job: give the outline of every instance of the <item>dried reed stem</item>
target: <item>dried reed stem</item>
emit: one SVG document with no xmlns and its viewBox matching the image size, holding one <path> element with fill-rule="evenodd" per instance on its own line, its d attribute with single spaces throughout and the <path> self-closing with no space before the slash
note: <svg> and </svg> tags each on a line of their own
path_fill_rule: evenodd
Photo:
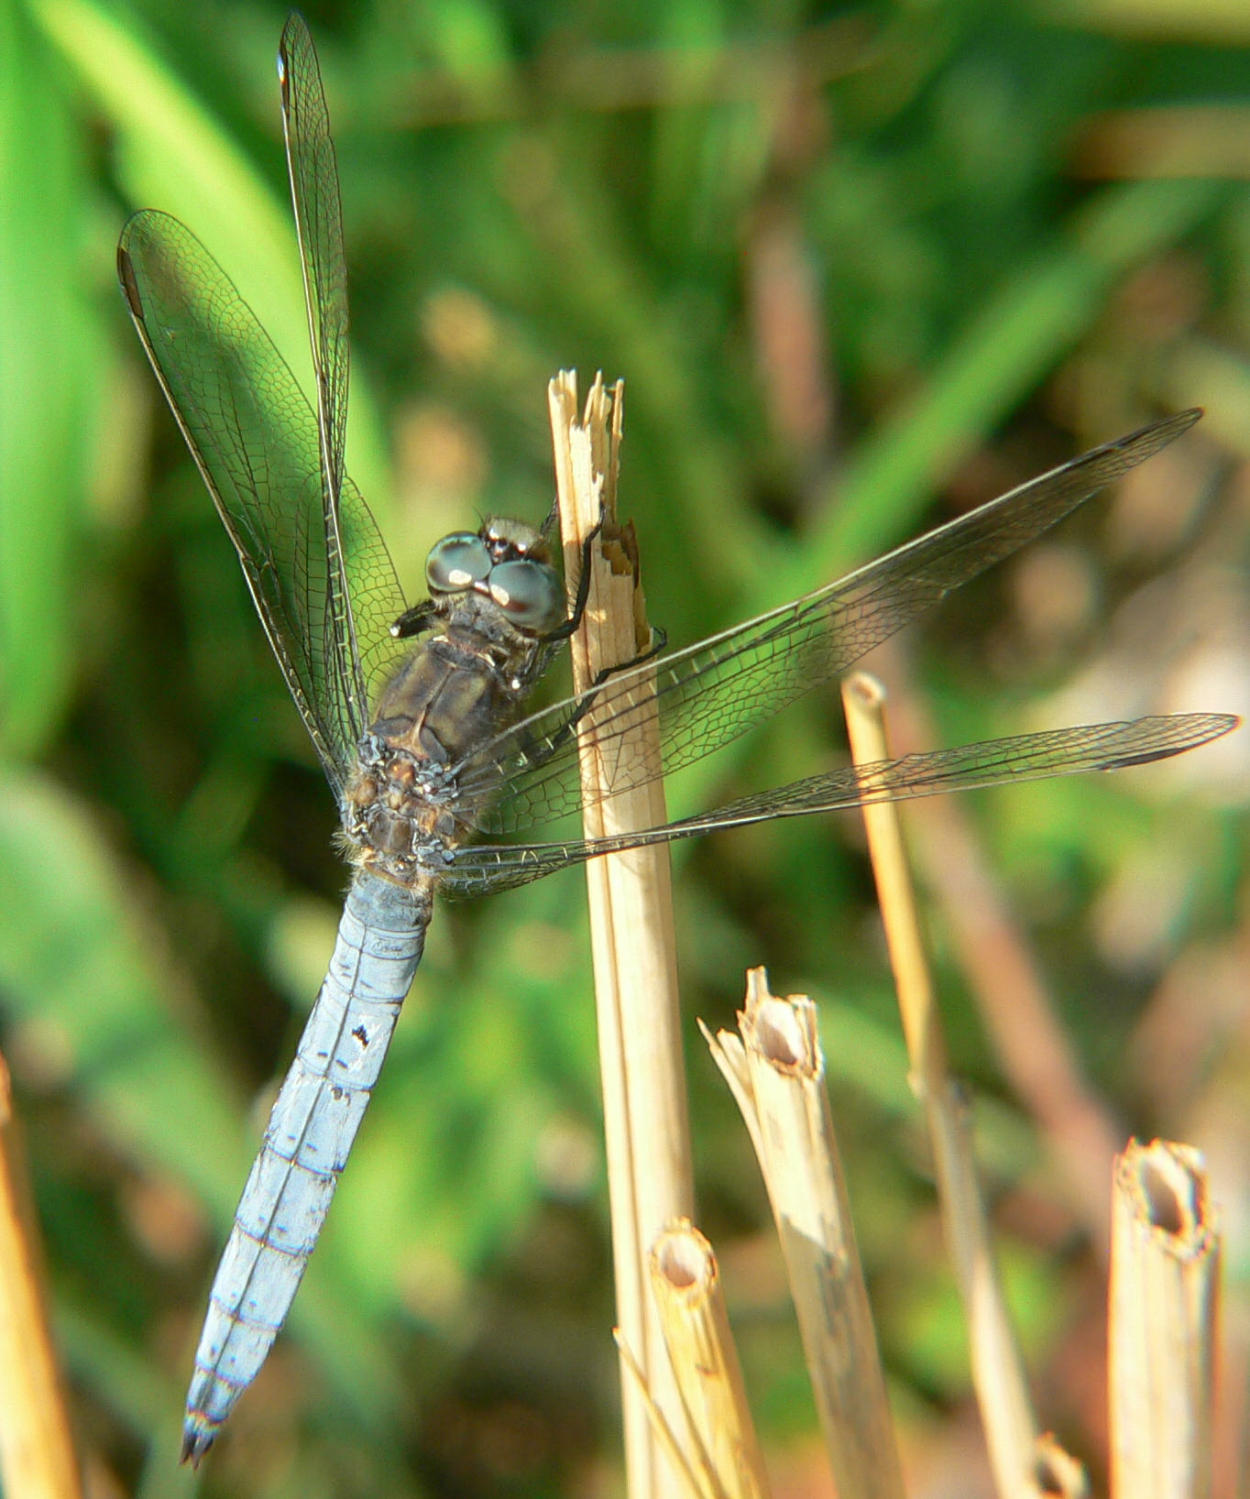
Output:
<svg viewBox="0 0 1250 1499">
<path fill-rule="evenodd" d="M 972 1374 L 998 1492 L 1005 1499 L 1040 1493 L 1042 1480 L 1084 1483 L 1075 1467 L 1066 1470 L 1053 1443 L 1042 1447 L 993 1257 L 991 1238 L 977 1177 L 969 1121 L 959 1085 L 948 1073 L 946 1049 L 895 804 L 882 802 L 862 808 L 910 1060 L 912 1085 L 925 1107 L 946 1238 L 969 1327 Z M 885 689 L 867 673 L 855 673 L 842 685 L 852 756 L 857 764 L 876 763 L 891 758 L 884 722 Z"/>
<path fill-rule="evenodd" d="M 767 1499 L 769 1487 L 742 1380 L 741 1370 L 728 1319 L 715 1258 L 708 1240 L 687 1220 L 679 1220 L 654 1244 L 650 1258 L 651 1280 L 669 1359 L 673 1369 L 690 1440 L 685 1445 L 705 1463 L 713 1487 L 729 1499 Z"/>
<path fill-rule="evenodd" d="M 840 1499 L 902 1499 L 903 1485 L 872 1319 L 856 1245 L 825 1086 L 815 1007 L 806 996 L 772 997 L 763 968 L 750 971 L 745 1009 L 739 1016 L 740 1037 L 724 1031 L 704 1036 L 741 1109 L 762 1169 L 783 1250 L 818 1413 Z"/>
<path fill-rule="evenodd" d="M 697 1442 L 688 1430 L 680 1438 L 652 1397 L 643 1372 L 624 1341 L 618 1328 L 615 1334 L 623 1369 L 639 1400 L 645 1407 L 655 1441 L 668 1458 L 677 1479 L 677 1491 L 686 1499 L 728 1499 L 704 1453 L 697 1451 Z"/>
<path fill-rule="evenodd" d="M 33 1221 L 15 1134 L 9 1073 L 0 1055 L 0 1491 L 16 1499 L 76 1499 L 81 1493 L 61 1384 L 44 1305 Z"/>
<path fill-rule="evenodd" d="M 1135 1140 L 1116 1160 L 1113 1179 L 1110 1317 L 1110 1406 L 1112 1453 L 1112 1494 L 1119 1499 L 1204 1499 L 1212 1489 L 1214 1351 L 1221 1247 L 1218 1225 L 1213 1223 L 1201 1153 L 1188 1146 L 1156 1141 L 1145 1147 Z"/>
<path fill-rule="evenodd" d="M 1057 1017 L 1038 962 L 994 878 L 962 797 L 933 797 L 912 803 L 907 811 L 912 864 L 929 887 L 944 932 L 974 998 L 989 1039 L 1011 1089 L 1036 1122 L 1066 1178 L 1068 1196 L 1103 1260 L 1108 1259 L 1110 1231 L 1106 1179 L 1121 1137 L 1110 1110 L 1083 1076 L 1080 1059 Z M 916 697 L 895 695 L 892 710 L 893 726 L 913 744 L 932 734 L 924 711 Z"/>
<path fill-rule="evenodd" d="M 587 866 L 618 1315 L 623 1341 L 638 1361 L 650 1392 L 665 1413 L 676 1409 L 675 1393 L 648 1284 L 647 1251 L 671 1221 L 692 1214 L 693 1198 L 667 850 L 655 848 L 591 860 Z M 548 388 L 567 579 L 575 583 L 581 567 L 582 541 L 604 516 L 604 527 L 593 548 L 590 589 L 583 624 L 571 642 L 575 688 L 585 690 L 604 668 L 633 660 L 651 645 L 643 614 L 632 531 L 621 528 L 613 514 L 621 432 L 623 388 L 619 382 L 610 393 L 597 378 L 579 420 L 576 375 L 563 371 Z M 595 709 L 580 722 L 585 832 L 590 838 L 661 824 L 666 820 L 662 784 L 649 770 L 660 765 L 656 716 L 642 708 L 635 732 L 614 736 L 609 749 L 595 742 Z M 680 1490 L 671 1464 L 660 1455 L 637 1384 L 622 1375 L 628 1490 L 631 1499 L 657 1499 Z M 608 680 L 598 704 L 619 709 L 623 696 Z M 608 788 L 635 780 L 635 789 L 609 797 Z"/>
</svg>

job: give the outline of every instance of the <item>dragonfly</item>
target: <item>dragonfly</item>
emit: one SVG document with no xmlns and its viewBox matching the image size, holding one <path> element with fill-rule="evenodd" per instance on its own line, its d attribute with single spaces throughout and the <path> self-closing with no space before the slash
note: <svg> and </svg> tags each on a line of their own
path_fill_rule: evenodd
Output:
<svg viewBox="0 0 1250 1499">
<path fill-rule="evenodd" d="M 1106 770 L 1165 758 L 1220 737 L 1238 722 L 1229 714 L 1185 714 L 1040 732 L 836 770 L 656 827 L 598 838 L 562 836 L 555 826 L 595 796 L 609 796 L 694 763 L 832 678 L 958 587 L 1011 554 L 1190 428 L 1202 413 L 1187 410 L 1092 450 L 815 591 L 691 646 L 628 664 L 576 694 L 529 712 L 530 695 L 585 609 L 585 581 L 569 596 L 554 565 L 548 528 L 500 518 L 438 540 L 426 561 L 427 597 L 409 608 L 378 526 L 343 465 L 349 369 L 347 288 L 338 174 L 317 55 L 305 21 L 289 16 L 277 56 L 282 115 L 315 383 L 312 402 L 225 273 L 181 222 L 154 209 L 137 212 L 121 233 L 117 265 L 125 301 L 152 366 L 236 551 L 263 627 L 337 801 L 351 880 L 327 973 L 270 1116 L 214 1281 L 187 1400 L 181 1459 L 198 1464 L 268 1355 L 311 1256 L 421 957 L 435 895 L 475 895 L 521 884 L 600 855 L 761 821 L 1061 773 Z M 658 754 L 602 757 L 610 772 L 597 792 L 581 786 L 578 743 L 587 731 L 608 749 L 653 714 L 659 718 Z"/>
</svg>

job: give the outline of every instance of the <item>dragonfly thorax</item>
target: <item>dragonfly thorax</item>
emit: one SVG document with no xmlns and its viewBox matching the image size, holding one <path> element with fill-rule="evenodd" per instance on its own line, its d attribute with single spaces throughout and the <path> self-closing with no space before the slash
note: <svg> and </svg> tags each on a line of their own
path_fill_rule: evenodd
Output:
<svg viewBox="0 0 1250 1499">
<path fill-rule="evenodd" d="M 492 740 L 516 721 L 550 653 L 549 633 L 564 619 L 563 594 L 541 534 L 517 522 L 488 521 L 478 533 L 454 532 L 435 545 L 426 568 L 431 597 L 405 617 L 428 631 L 379 693 L 373 724 L 363 738 L 342 802 L 343 829 L 352 859 L 404 884 L 435 875 L 447 863 L 452 850 L 472 836 L 485 799 L 466 795 L 459 776 Z"/>
</svg>

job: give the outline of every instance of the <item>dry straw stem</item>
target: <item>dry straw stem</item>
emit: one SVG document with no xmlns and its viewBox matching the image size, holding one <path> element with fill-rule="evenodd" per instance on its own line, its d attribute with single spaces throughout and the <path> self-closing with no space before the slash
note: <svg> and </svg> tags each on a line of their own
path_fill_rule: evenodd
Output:
<svg viewBox="0 0 1250 1499">
<path fill-rule="evenodd" d="M 676 1492 L 684 1499 L 730 1499 L 711 1466 L 706 1453 L 699 1449 L 697 1438 L 688 1426 L 683 1436 L 679 1437 L 651 1396 L 644 1373 L 631 1353 L 618 1328 L 615 1335 L 623 1370 L 645 1409 L 658 1447 L 667 1455 L 676 1478 Z"/>
<path fill-rule="evenodd" d="M 749 972 L 746 1005 L 739 1017 L 740 1037 L 724 1031 L 704 1036 L 741 1109 L 761 1166 L 783 1250 L 818 1413 L 840 1499 L 901 1499 L 904 1490 L 873 1324 L 857 1250 L 825 1086 L 815 1008 L 806 996 L 773 997 L 763 968 Z"/>
<path fill-rule="evenodd" d="M 654 1245 L 650 1256 L 651 1279 L 669 1360 L 674 1372 L 690 1442 L 687 1449 L 698 1453 L 716 1480 L 716 1488 L 731 1499 L 767 1499 L 769 1487 L 742 1380 L 741 1369 L 732 1337 L 715 1258 L 708 1240 L 686 1219 L 673 1224 Z"/>
<path fill-rule="evenodd" d="M 1046 1492 L 1084 1492 L 1084 1482 L 1071 1490 L 1053 1444 L 1042 1448 L 998 1277 L 976 1171 L 969 1120 L 959 1085 L 949 1075 L 941 1021 L 927 960 L 896 805 L 883 801 L 862 808 L 909 1055 L 912 1085 L 925 1107 L 946 1239 L 968 1321 L 972 1374 L 998 1493 L 1006 1499 Z M 855 673 L 843 683 L 843 698 L 853 759 L 858 764 L 877 763 L 891 758 L 884 722 L 885 689 L 867 673 Z"/>
<path fill-rule="evenodd" d="M 1074 1047 L 1057 1018 L 1037 960 L 995 879 L 963 798 L 938 796 L 913 803 L 908 811 L 910 861 L 931 892 L 947 943 L 978 1007 L 985 1030 L 1013 1092 L 1033 1118 L 1064 1175 L 1067 1195 L 1102 1258 L 1109 1258 L 1110 1217 L 1106 1186 L 1108 1170 L 1123 1137 L 1109 1110 L 1085 1080 Z M 893 697 L 892 722 L 914 744 L 932 732 L 925 712 L 915 695 Z"/>
<path fill-rule="evenodd" d="M 623 1340 L 640 1362 L 647 1387 L 666 1412 L 676 1408 L 675 1393 L 648 1284 L 647 1257 L 650 1246 L 672 1220 L 693 1214 L 693 1192 L 682 1054 L 668 855 L 661 847 L 590 860 L 587 870 L 618 1316 Z M 605 519 L 592 551 L 590 588 L 583 624 L 571 641 L 575 688 L 588 689 L 604 668 L 633 660 L 652 643 L 643 615 L 632 532 L 618 525 L 614 512 L 624 392 L 620 382 L 609 392 L 597 377 L 579 421 L 576 375 L 563 371 L 548 387 L 566 575 L 572 584 L 580 574 L 583 538 Z M 637 757 L 645 768 L 660 765 L 655 711 L 639 712 L 636 731 L 614 736 L 609 750 L 596 744 L 594 709 L 579 724 L 586 836 L 597 837 L 662 824 L 666 818 L 661 782 L 629 767 Z M 636 1382 L 623 1378 L 627 1480 L 630 1499 L 655 1499 L 679 1491 L 671 1465 L 660 1456 Z M 622 695 L 609 678 L 599 702 L 621 707 Z M 611 775 L 617 784 L 642 783 L 625 794 L 605 795 Z"/>
<path fill-rule="evenodd" d="M 9 1073 L 0 1054 L 0 1491 L 11 1499 L 75 1499 L 81 1493 L 58 1371 L 44 1308 L 32 1214 L 16 1141 Z"/>
<path fill-rule="evenodd" d="M 1115 1162 L 1113 1179 L 1110 1317 L 1110 1407 L 1112 1450 L 1112 1493 L 1119 1499 L 1203 1499 L 1212 1492 L 1213 1374 L 1221 1246 L 1218 1224 L 1213 1221 L 1202 1155 L 1191 1147 L 1157 1140 L 1145 1147 L 1135 1140 Z"/>
</svg>

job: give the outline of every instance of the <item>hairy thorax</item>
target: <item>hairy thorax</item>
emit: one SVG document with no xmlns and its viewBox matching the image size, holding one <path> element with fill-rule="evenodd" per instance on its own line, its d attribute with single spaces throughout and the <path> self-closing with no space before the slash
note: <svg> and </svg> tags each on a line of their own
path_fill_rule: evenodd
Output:
<svg viewBox="0 0 1250 1499">
<path fill-rule="evenodd" d="M 484 746 L 518 718 L 527 689 L 524 668 L 529 643 L 487 638 L 479 630 L 451 628 L 421 643 L 379 695 L 375 720 L 361 742 L 357 769 L 344 791 L 343 832 L 352 860 L 404 885 L 438 876 L 451 850 L 471 837 L 484 807 L 482 797 L 467 798 L 461 783 L 462 772 L 478 763 Z"/>
</svg>

